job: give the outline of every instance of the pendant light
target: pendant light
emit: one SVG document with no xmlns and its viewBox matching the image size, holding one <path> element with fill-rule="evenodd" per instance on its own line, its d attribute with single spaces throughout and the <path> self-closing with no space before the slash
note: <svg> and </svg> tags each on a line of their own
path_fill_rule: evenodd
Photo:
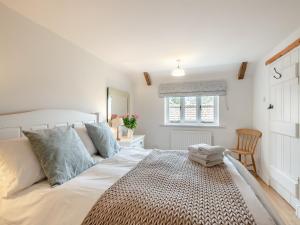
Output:
<svg viewBox="0 0 300 225">
<path fill-rule="evenodd" d="M 178 77 L 183 76 L 185 76 L 186 75 L 184 70 L 182 68 L 180 64 L 180 60 L 179 59 L 175 61 L 177 61 L 177 68 L 172 71 L 171 75 L 174 76 Z"/>
</svg>

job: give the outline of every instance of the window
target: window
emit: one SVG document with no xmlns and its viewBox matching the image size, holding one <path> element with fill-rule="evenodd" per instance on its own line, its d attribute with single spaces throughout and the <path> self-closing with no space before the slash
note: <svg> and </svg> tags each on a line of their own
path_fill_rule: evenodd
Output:
<svg viewBox="0 0 300 225">
<path fill-rule="evenodd" d="M 165 97 L 165 117 L 166 123 L 175 123 L 188 124 L 192 123 L 197 124 L 205 124 L 218 125 L 218 100 L 219 100 L 218 96 L 191 96 L 187 97 Z"/>
</svg>

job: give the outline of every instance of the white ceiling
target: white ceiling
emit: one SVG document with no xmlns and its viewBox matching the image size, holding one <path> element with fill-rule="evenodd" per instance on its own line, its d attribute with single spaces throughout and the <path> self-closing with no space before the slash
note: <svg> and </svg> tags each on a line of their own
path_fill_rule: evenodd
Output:
<svg viewBox="0 0 300 225">
<path fill-rule="evenodd" d="M 254 61 L 261 57 L 293 31 L 300 26 L 300 0 L 294 0 L 88 0 L 4 0 L 0 0 L 4 4 L 52 31 L 94 54 L 103 60 L 126 71 L 137 72 L 147 71 L 151 72 L 168 71 L 174 68 L 177 57 L 181 59 L 184 68 L 189 69 L 203 68 L 240 63 L 242 61 Z"/>
</svg>

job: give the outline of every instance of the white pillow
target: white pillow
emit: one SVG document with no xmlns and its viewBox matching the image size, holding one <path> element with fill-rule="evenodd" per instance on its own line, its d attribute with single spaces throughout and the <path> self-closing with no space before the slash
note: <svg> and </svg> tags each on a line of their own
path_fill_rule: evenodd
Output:
<svg viewBox="0 0 300 225">
<path fill-rule="evenodd" d="M 43 171 L 37 158 L 32 150 L 29 140 L 26 138 L 19 138 L 17 139 L 13 139 L 0 141 L 0 197 L 8 197 L 17 192 L 28 187 L 37 182 L 45 178 L 45 175 Z"/>
<path fill-rule="evenodd" d="M 76 130 L 76 131 L 80 138 L 84 144 L 86 148 L 90 154 L 90 155 L 94 155 L 97 154 L 97 150 L 94 145 L 91 139 L 88 134 L 87 129 L 84 127 L 79 127 L 74 129 Z"/>
</svg>

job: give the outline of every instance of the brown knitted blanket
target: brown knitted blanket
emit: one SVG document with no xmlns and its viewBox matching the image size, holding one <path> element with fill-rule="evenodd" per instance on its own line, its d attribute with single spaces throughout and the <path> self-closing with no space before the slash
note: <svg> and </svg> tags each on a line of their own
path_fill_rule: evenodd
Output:
<svg viewBox="0 0 300 225">
<path fill-rule="evenodd" d="M 93 207 L 84 220 L 82 225 L 171 225 L 195 225 L 211 225 L 215 224 L 246 225 L 252 225 L 256 224 L 253 217 L 247 208 L 246 204 L 238 188 L 233 181 L 229 172 L 225 165 L 221 165 L 210 168 L 203 167 L 196 163 L 189 160 L 187 156 L 187 152 L 173 151 L 154 151 L 149 155 L 127 174 L 119 180 L 103 194 Z"/>
</svg>

